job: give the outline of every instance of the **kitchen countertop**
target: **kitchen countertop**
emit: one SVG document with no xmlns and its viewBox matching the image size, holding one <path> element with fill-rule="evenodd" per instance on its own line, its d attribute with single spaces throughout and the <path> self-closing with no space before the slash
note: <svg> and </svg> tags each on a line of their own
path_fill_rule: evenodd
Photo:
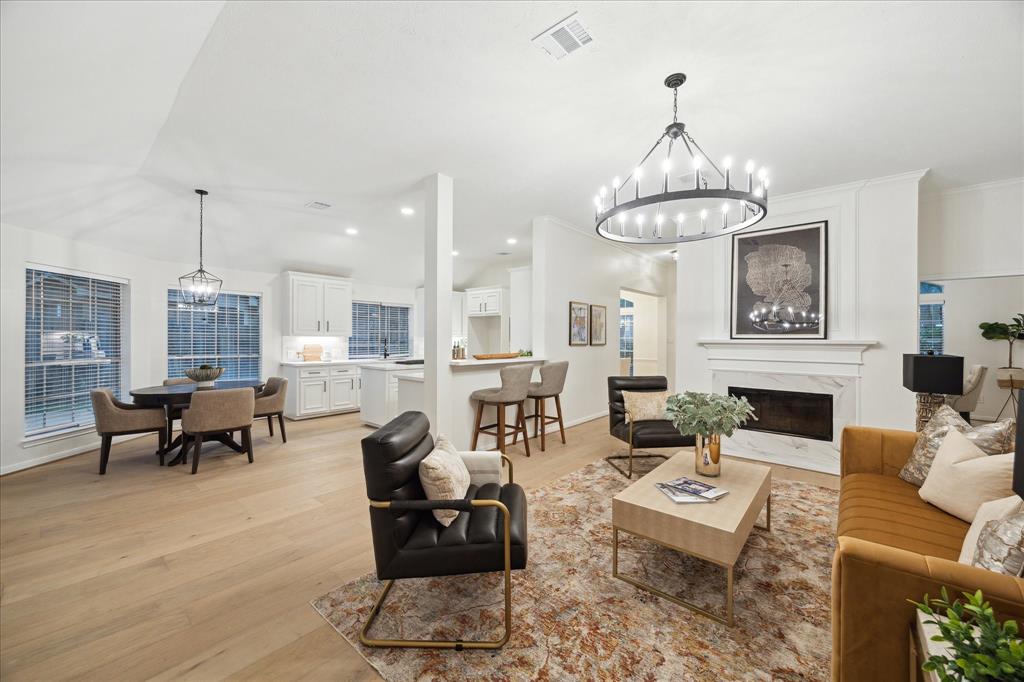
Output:
<svg viewBox="0 0 1024 682">
<path fill-rule="evenodd" d="M 379 359 L 338 359 L 340 360 L 322 361 L 296 361 L 292 360 L 279 362 L 283 366 L 343 366 L 347 365 L 354 366 L 363 366 L 394 365 L 394 361 Z M 419 365 L 399 365 L 399 367 L 416 367 Z"/>
<path fill-rule="evenodd" d="M 423 372 L 410 372 L 395 375 L 399 381 L 407 381 L 421 383 L 425 382 Z"/>
<path fill-rule="evenodd" d="M 380 371 L 418 370 L 422 369 L 422 365 L 414 364 L 401 364 L 394 362 L 377 361 L 369 364 L 365 364 L 361 365 L 362 368 L 371 370 Z"/>
<path fill-rule="evenodd" d="M 449 362 L 450 366 L 454 368 L 488 366 L 527 363 L 541 363 L 545 362 L 544 358 L 534 356 L 529 357 L 521 357 L 505 359 L 497 359 L 479 360 L 475 359 L 459 360 L 453 360 Z"/>
</svg>

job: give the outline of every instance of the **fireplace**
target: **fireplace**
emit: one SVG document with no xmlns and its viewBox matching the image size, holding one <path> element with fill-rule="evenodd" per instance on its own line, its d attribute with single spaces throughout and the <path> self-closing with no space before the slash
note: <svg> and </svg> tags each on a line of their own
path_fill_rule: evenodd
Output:
<svg viewBox="0 0 1024 682">
<path fill-rule="evenodd" d="M 728 386 L 729 396 L 745 397 L 753 407 L 757 420 L 750 420 L 741 429 L 796 436 L 816 440 L 833 441 L 833 395 L 827 394 Z"/>
</svg>

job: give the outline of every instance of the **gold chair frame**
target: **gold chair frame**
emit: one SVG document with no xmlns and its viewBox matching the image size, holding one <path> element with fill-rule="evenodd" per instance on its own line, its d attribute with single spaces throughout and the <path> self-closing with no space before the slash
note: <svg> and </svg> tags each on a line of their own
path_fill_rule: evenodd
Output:
<svg viewBox="0 0 1024 682">
<path fill-rule="evenodd" d="M 627 479 L 631 479 L 633 471 L 633 462 L 634 458 L 638 459 L 659 458 L 663 460 L 669 459 L 669 456 L 653 453 L 634 454 L 633 437 L 633 426 L 635 422 L 629 410 L 624 407 L 622 408 L 628 420 L 629 427 L 628 438 L 628 454 L 624 455 L 611 455 L 603 459 Z M 623 469 L 612 460 L 623 460 L 628 458 L 628 471 Z M 609 408 L 612 410 L 616 403 L 609 403 Z"/>
</svg>

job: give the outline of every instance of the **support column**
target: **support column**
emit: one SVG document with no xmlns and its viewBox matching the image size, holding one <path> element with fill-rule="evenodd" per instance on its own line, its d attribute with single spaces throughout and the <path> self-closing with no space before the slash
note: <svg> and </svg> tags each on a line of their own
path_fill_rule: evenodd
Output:
<svg viewBox="0 0 1024 682">
<path fill-rule="evenodd" d="M 453 278 L 453 179 L 443 174 L 434 174 L 424 179 L 425 201 L 424 365 L 424 411 L 430 421 L 432 435 L 452 433 L 452 403 L 450 358 L 451 342 L 451 305 Z"/>
</svg>

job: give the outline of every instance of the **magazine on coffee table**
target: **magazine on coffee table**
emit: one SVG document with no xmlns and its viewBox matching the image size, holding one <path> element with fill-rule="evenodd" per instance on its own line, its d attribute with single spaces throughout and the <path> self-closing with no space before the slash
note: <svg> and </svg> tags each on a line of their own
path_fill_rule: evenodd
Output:
<svg viewBox="0 0 1024 682">
<path fill-rule="evenodd" d="M 686 504 L 697 503 L 697 504 L 714 502 L 715 500 L 706 498 L 681 491 L 664 483 L 656 482 L 655 487 L 675 503 Z"/>
<path fill-rule="evenodd" d="M 666 485 L 680 492 L 692 495 L 708 501 L 714 501 L 729 493 L 727 490 L 715 487 L 707 483 L 684 477 L 681 477 L 665 482 Z"/>
</svg>

